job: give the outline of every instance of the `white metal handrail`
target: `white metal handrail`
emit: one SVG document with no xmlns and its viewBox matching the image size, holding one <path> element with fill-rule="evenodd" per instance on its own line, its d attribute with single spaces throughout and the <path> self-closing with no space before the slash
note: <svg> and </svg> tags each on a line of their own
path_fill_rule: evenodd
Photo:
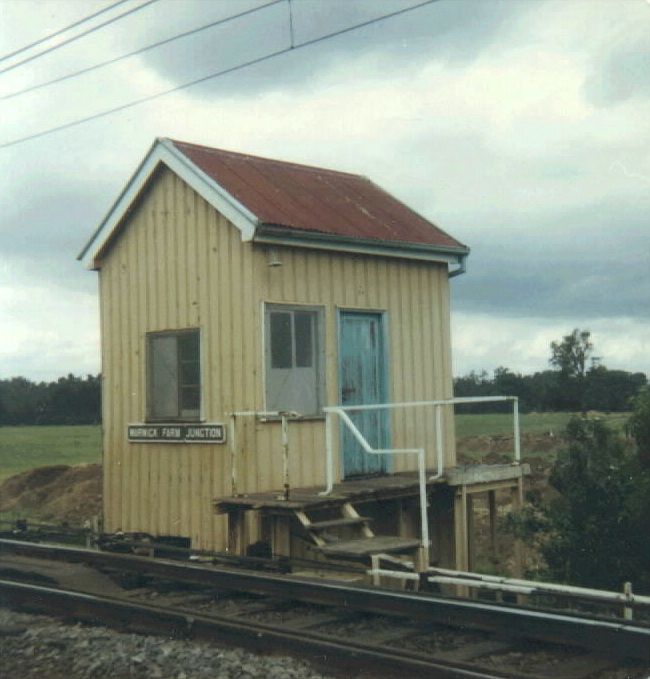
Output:
<svg viewBox="0 0 650 679">
<path fill-rule="evenodd" d="M 230 433 L 231 471 L 231 495 L 234 497 L 238 495 L 237 486 L 237 461 L 236 438 L 236 417 L 280 418 L 281 422 L 281 442 L 283 454 L 283 496 L 285 500 L 289 499 L 290 488 L 289 467 L 289 440 L 288 423 L 289 419 L 294 419 L 302 416 L 294 411 L 238 411 L 230 413 L 229 425 Z"/>
<path fill-rule="evenodd" d="M 333 465 L 334 461 L 332 428 L 334 415 L 338 416 L 361 446 L 366 453 L 375 455 L 418 454 L 418 471 L 421 526 L 420 545 L 423 555 L 430 546 L 427 507 L 427 495 L 426 460 L 424 448 L 384 449 L 373 448 L 349 417 L 348 413 L 363 411 L 431 406 L 435 408 L 436 428 L 436 473 L 427 480 L 431 482 L 439 478 L 444 474 L 444 454 L 443 443 L 444 439 L 442 407 L 457 405 L 455 404 L 513 401 L 514 463 L 519 464 L 521 456 L 518 403 L 518 396 L 496 396 L 492 397 L 461 397 L 448 399 L 344 406 L 340 405 L 323 407 L 326 418 L 326 489 L 319 494 L 330 495 L 334 485 L 334 476 Z"/>
<path fill-rule="evenodd" d="M 650 607 L 650 596 L 634 594 L 630 582 L 624 583 L 622 592 L 589 588 L 550 582 L 536 581 L 484 574 L 466 571 L 459 571 L 432 567 L 427 571 L 431 574 L 427 579 L 431 582 L 459 585 L 472 588 L 479 588 L 531 595 L 554 595 L 566 598 L 588 599 L 600 601 L 604 604 L 622 604 L 624 608 L 624 617 L 631 620 L 633 616 L 632 607 Z"/>
<path fill-rule="evenodd" d="M 366 452 L 370 454 L 382 455 L 399 454 L 418 454 L 418 471 L 420 495 L 421 523 L 421 532 L 420 545 L 422 549 L 428 549 L 430 543 L 429 538 L 427 510 L 426 487 L 426 465 L 425 452 L 424 448 L 384 449 L 373 449 L 344 410 L 349 408 L 323 409 L 327 411 L 326 419 L 326 427 L 329 431 L 329 412 L 335 412 L 347 426 L 355 438 Z M 327 490 L 320 495 L 328 494 Z M 331 444 L 331 431 L 329 438 Z"/>
</svg>

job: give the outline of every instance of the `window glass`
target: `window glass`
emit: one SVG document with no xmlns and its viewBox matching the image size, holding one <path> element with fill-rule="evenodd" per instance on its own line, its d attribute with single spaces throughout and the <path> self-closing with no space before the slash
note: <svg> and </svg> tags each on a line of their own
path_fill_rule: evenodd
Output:
<svg viewBox="0 0 650 679">
<path fill-rule="evenodd" d="M 200 336 L 198 331 L 184 331 L 178 333 L 150 334 L 148 347 L 149 375 L 149 395 L 148 414 L 153 419 L 197 419 L 200 415 L 201 392 L 200 387 Z"/>
<path fill-rule="evenodd" d="M 181 383 L 184 385 L 198 385 L 200 381 L 200 366 L 198 360 L 190 362 L 188 361 L 181 361 L 180 365 Z"/>
<path fill-rule="evenodd" d="M 311 367 L 314 361 L 313 330 L 313 326 L 314 312 L 302 312 L 296 311 L 294 314 L 295 363 L 296 367 Z"/>
<path fill-rule="evenodd" d="M 277 369 L 286 369 L 292 367 L 292 347 L 291 324 L 291 314 L 287 312 L 274 312 L 270 314 L 271 352 L 271 360 L 272 368 Z"/>
<path fill-rule="evenodd" d="M 150 369 L 151 381 L 150 390 L 152 415 L 158 418 L 173 417 L 178 416 L 178 379 L 176 338 L 172 336 L 158 336 L 151 338 L 150 349 L 151 371 Z"/>
<path fill-rule="evenodd" d="M 198 363 L 199 359 L 199 332 L 188 332 L 178 335 L 179 359 L 183 361 L 193 361 Z"/>
<path fill-rule="evenodd" d="M 183 386 L 181 389 L 181 396 L 182 404 L 181 415 L 187 417 L 194 417 L 198 416 L 200 408 L 200 387 L 196 386 Z"/>
</svg>

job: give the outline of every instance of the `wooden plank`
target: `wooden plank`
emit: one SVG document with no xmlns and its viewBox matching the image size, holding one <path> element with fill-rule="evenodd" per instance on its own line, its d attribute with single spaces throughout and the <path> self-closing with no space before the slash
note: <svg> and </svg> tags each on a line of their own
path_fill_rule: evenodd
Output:
<svg viewBox="0 0 650 679">
<path fill-rule="evenodd" d="M 461 486 L 456 492 L 454 499 L 454 533 L 455 555 L 455 570 L 467 571 L 469 566 L 468 562 L 467 519 L 467 495 L 465 486 Z M 456 594 L 459 596 L 467 596 L 469 589 L 465 586 L 456 585 Z"/>
<path fill-rule="evenodd" d="M 466 494 L 466 500 L 467 508 L 466 512 L 467 516 L 467 556 L 468 570 L 473 571 L 475 567 L 476 557 L 475 535 L 474 514 L 474 500 L 472 494 Z"/>
<path fill-rule="evenodd" d="M 357 519 L 361 518 L 359 514 L 352 504 L 346 502 L 342 507 L 342 512 L 345 517 Z M 374 534 L 372 530 L 366 523 L 363 523 L 361 527 L 363 535 L 367 538 L 373 538 Z"/>
<path fill-rule="evenodd" d="M 292 516 L 278 516 L 271 517 L 271 549 L 273 557 L 291 557 L 291 537 L 290 533 Z"/>
<path fill-rule="evenodd" d="M 497 514 L 496 491 L 491 489 L 488 493 L 488 508 L 490 536 L 490 552 L 493 559 L 497 558 L 496 557 L 497 525 Z"/>
<path fill-rule="evenodd" d="M 523 476 L 530 474 L 530 465 L 525 463 L 520 465 L 506 464 L 485 464 L 467 465 L 450 469 L 447 473 L 447 481 L 449 485 L 465 485 L 467 486 L 500 482 L 505 481 L 511 481 L 515 482 Z"/>
<path fill-rule="evenodd" d="M 374 519 L 367 517 L 360 516 L 358 517 L 350 517 L 337 519 L 333 519 L 324 521 L 312 522 L 308 525 L 309 530 L 316 531 L 325 530 L 331 528 L 351 526 L 372 522 Z"/>
<path fill-rule="evenodd" d="M 232 511 L 228 513 L 228 551 L 232 554 L 241 556 L 245 556 L 248 543 L 246 512 L 242 511 Z"/>
<path fill-rule="evenodd" d="M 524 545 L 522 539 L 516 539 L 514 545 L 514 556 L 513 577 L 520 578 L 523 576 L 524 564 Z M 517 512 L 521 510 L 523 505 L 523 483 L 520 477 L 517 487 L 511 489 L 512 507 L 512 511 Z"/>
<path fill-rule="evenodd" d="M 369 538 L 365 538 L 354 540 L 343 541 L 329 544 L 319 548 L 323 553 L 338 556 L 344 556 L 359 557 L 382 553 L 400 553 L 416 549 L 419 545 L 419 541 L 414 539 L 410 539 L 391 536 L 376 536 Z"/>
</svg>

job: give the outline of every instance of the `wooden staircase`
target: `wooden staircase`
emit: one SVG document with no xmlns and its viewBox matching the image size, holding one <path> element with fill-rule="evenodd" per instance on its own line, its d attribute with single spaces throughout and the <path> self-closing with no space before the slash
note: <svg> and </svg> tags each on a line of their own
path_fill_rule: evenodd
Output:
<svg viewBox="0 0 650 679">
<path fill-rule="evenodd" d="M 330 558 L 363 561 L 371 560 L 378 555 L 400 555 L 412 553 L 414 558 L 420 544 L 419 539 L 394 536 L 377 536 L 370 527 L 372 519 L 361 516 L 350 502 L 346 502 L 340 505 L 341 517 L 332 519 L 313 521 L 304 510 L 295 510 L 295 514 L 299 521 L 306 530 L 317 549 L 324 555 Z M 343 538 L 337 531 L 343 528 L 351 528 L 359 534 L 352 538 L 347 537 Z"/>
</svg>

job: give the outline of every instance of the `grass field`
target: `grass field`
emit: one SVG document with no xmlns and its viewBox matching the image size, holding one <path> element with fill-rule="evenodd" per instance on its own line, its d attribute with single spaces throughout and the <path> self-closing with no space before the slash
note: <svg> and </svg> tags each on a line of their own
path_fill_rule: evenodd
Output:
<svg viewBox="0 0 650 679">
<path fill-rule="evenodd" d="M 36 426 L 0 427 L 0 481 L 19 472 L 36 467 L 59 464 L 66 464 L 70 465 L 101 462 L 101 427 L 93 425 L 81 425 L 79 426 Z"/>
<path fill-rule="evenodd" d="M 456 415 L 456 434 L 458 438 L 487 435 L 508 435 L 513 433 L 513 418 L 512 413 L 469 415 L 464 414 Z M 552 432 L 556 435 L 561 434 L 573 413 L 532 413 L 520 415 L 520 428 L 522 433 L 541 434 Z M 621 432 L 629 417 L 630 413 L 612 413 L 603 416 L 609 426 Z"/>
<path fill-rule="evenodd" d="M 90 425 L 76 426 L 44 426 L 0 427 L 0 481 L 12 475 L 31 468 L 56 464 L 79 464 L 101 462 L 101 427 Z M 456 415 L 456 432 L 458 440 L 467 437 L 512 435 L 513 414 Z M 520 415 L 521 434 L 544 434 L 552 431 L 556 436 L 562 432 L 571 416 L 569 413 L 533 413 Z M 616 413 L 605 417 L 609 425 L 621 431 L 630 414 Z M 524 456 L 536 452 L 524 450 Z"/>
</svg>

